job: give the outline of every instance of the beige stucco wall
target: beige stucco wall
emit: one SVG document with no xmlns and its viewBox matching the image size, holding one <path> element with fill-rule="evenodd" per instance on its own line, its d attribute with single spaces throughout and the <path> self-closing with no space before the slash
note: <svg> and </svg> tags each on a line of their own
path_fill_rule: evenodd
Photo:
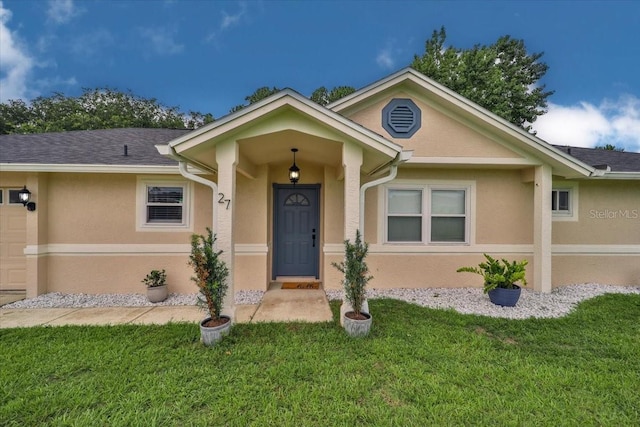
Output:
<svg viewBox="0 0 640 427">
<path fill-rule="evenodd" d="M 521 157 L 513 151 L 484 135 L 484 131 L 475 130 L 463 124 L 424 102 L 418 97 L 406 92 L 401 91 L 385 95 L 378 102 L 373 103 L 349 116 L 350 119 L 401 145 L 407 150 L 414 150 L 414 157 L 477 157 L 516 158 Z M 394 138 L 382 127 L 382 110 L 393 98 L 410 98 L 420 108 L 422 117 L 420 129 L 410 138 Z"/>
<path fill-rule="evenodd" d="M 578 221 L 553 221 L 553 244 L 560 245 L 572 244 L 570 245 L 640 245 L 640 183 L 632 181 L 605 180 L 597 181 L 579 181 L 576 189 L 578 194 Z M 554 181 L 554 187 L 562 187 L 563 181 Z"/>
<path fill-rule="evenodd" d="M 614 254 L 584 255 L 554 255 L 552 259 L 552 282 L 554 286 L 582 283 L 597 283 L 613 285 L 640 285 L 640 255 L 636 255 Z"/>
</svg>

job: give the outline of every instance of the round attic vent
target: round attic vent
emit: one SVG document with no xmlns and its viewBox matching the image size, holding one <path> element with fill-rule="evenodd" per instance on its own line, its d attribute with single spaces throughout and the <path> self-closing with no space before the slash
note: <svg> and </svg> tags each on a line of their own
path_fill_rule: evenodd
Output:
<svg viewBox="0 0 640 427">
<path fill-rule="evenodd" d="M 384 128 L 392 137 L 399 138 L 410 138 L 421 126 L 421 111 L 413 101 L 409 99 L 393 99 L 382 109 L 382 124 Z"/>
</svg>

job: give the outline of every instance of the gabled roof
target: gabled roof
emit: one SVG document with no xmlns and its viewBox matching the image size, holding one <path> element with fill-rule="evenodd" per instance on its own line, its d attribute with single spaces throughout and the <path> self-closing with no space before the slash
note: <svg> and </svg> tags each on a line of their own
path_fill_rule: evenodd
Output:
<svg viewBox="0 0 640 427">
<path fill-rule="evenodd" d="M 191 130 L 168 129 L 125 128 L 115 129 L 58 132 L 35 134 L 18 134 L 0 135 L 0 164 L 3 170 L 13 170 L 21 164 L 23 170 L 30 170 L 29 165 L 85 166 L 89 168 L 94 167 L 101 170 L 100 166 L 144 167 L 153 166 L 176 166 L 176 162 L 159 154 L 155 148 L 156 144 L 165 143 L 189 132 Z M 124 145 L 127 145 L 127 156 L 124 155 Z M 37 170 L 43 170 L 41 166 Z"/>
<path fill-rule="evenodd" d="M 410 88 L 416 93 L 422 93 L 430 95 L 433 101 L 452 113 L 461 120 L 489 130 L 503 140 L 507 140 L 520 151 L 550 164 L 554 168 L 554 173 L 573 178 L 591 176 L 594 172 L 594 168 L 556 148 L 542 140 L 455 92 L 411 68 L 407 67 L 391 75 L 369 85 L 327 106 L 327 108 L 342 114 L 348 114 L 367 104 L 375 95 L 383 94 L 398 87 Z"/>
<path fill-rule="evenodd" d="M 295 91 L 290 89 L 285 89 L 279 92 L 185 135 L 179 137 L 169 143 L 167 147 L 158 146 L 158 150 L 168 156 L 178 156 L 183 160 L 201 167 L 212 167 L 203 157 L 210 159 L 217 143 L 231 137 L 248 139 L 262 134 L 290 130 L 295 130 L 322 138 L 343 141 L 350 141 L 364 148 L 364 159 L 363 168 L 368 172 L 398 157 L 402 151 L 402 146 L 355 122 L 314 102 Z M 288 150 L 279 150 L 281 153 L 269 153 L 269 156 L 289 155 Z M 276 161 L 277 157 L 260 159 L 261 162 Z M 285 121 L 278 119 L 287 113 L 291 113 Z M 204 156 L 202 147 L 206 147 L 207 152 Z M 267 127 L 260 127 L 267 123 Z"/>
<path fill-rule="evenodd" d="M 556 148 L 568 154 L 597 169 L 601 169 L 606 170 L 608 166 L 611 172 L 640 172 L 640 153 L 598 149 L 590 148 L 563 146 L 556 146 Z"/>
</svg>

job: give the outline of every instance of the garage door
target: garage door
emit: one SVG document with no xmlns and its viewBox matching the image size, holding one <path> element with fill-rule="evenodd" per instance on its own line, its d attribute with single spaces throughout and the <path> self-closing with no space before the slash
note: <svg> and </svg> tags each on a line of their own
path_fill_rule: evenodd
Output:
<svg viewBox="0 0 640 427">
<path fill-rule="evenodd" d="M 9 189 L 5 188 L 0 190 L 0 290 L 22 290 L 26 289 L 26 258 L 24 254 L 24 250 L 26 245 L 26 216 L 27 210 L 17 199 L 17 195 L 20 189 Z"/>
</svg>

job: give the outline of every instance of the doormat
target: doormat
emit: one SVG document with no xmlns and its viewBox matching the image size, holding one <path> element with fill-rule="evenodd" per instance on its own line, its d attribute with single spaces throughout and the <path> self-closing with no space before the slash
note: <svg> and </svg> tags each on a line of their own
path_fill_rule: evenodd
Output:
<svg viewBox="0 0 640 427">
<path fill-rule="evenodd" d="M 321 282 L 286 282 L 282 283 L 282 289 L 319 289 L 320 283 Z"/>
</svg>

